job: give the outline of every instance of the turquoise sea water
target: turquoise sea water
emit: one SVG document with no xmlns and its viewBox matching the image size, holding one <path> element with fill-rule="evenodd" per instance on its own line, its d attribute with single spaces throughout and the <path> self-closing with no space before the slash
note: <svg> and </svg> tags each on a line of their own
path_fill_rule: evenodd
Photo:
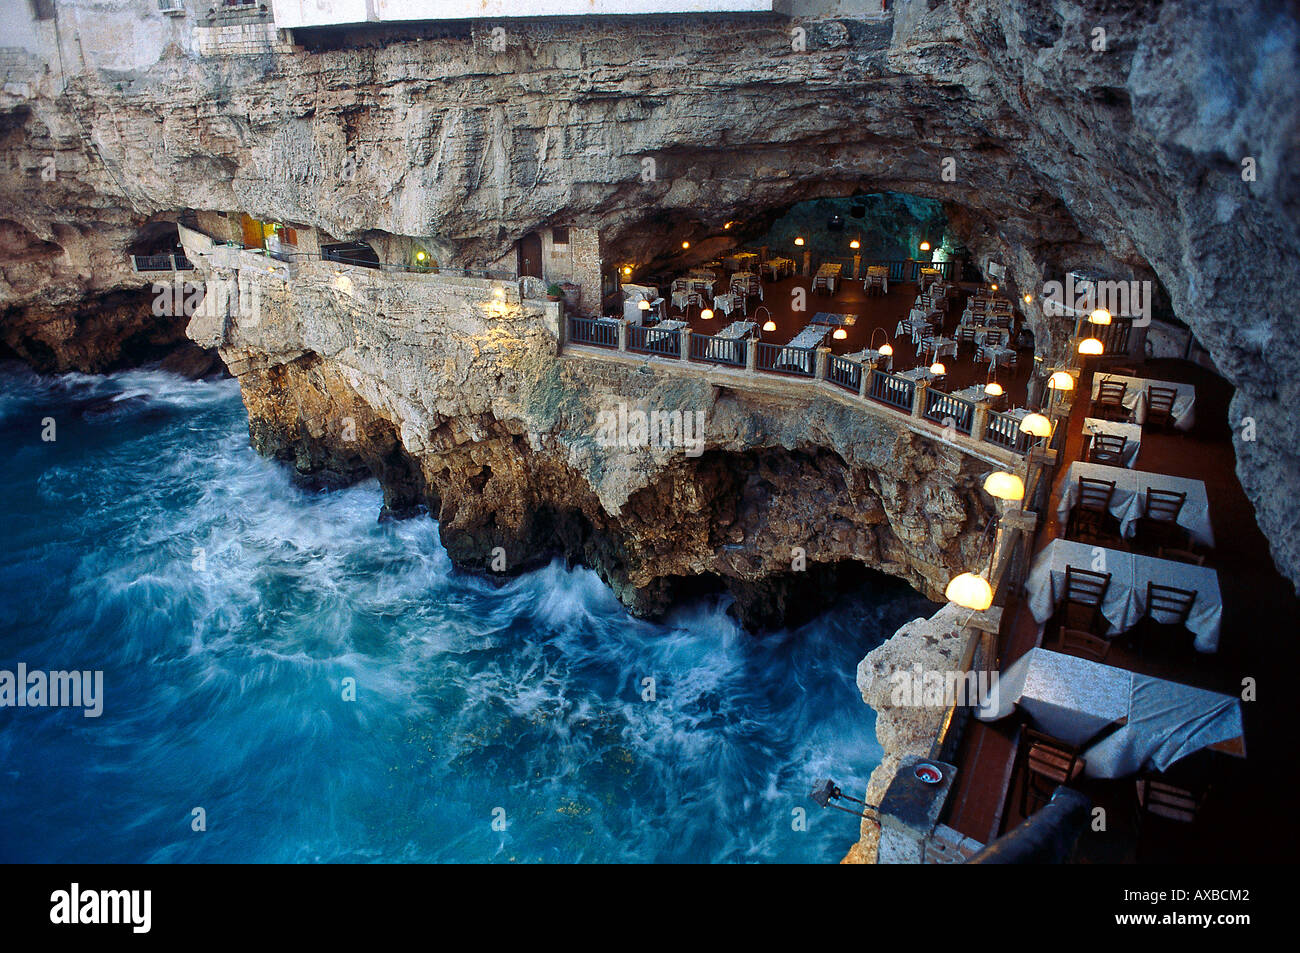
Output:
<svg viewBox="0 0 1300 953">
<path fill-rule="evenodd" d="M 817 808 L 806 796 L 815 778 L 827 775 L 859 795 L 880 755 L 871 714 L 853 684 L 857 660 L 903 622 L 933 607 L 901 584 L 859 592 L 797 630 L 754 639 L 732 623 L 719 597 L 683 605 L 661 624 L 631 619 L 593 572 L 555 564 L 502 584 L 453 571 L 431 519 L 378 524 L 381 493 L 373 482 L 335 493 L 306 493 L 248 447 L 247 421 L 235 382 L 191 382 L 157 371 L 39 377 L 13 365 L 0 368 L 0 428 L 6 452 L 0 467 L 0 670 L 102 670 L 104 714 L 88 719 L 78 709 L 0 708 L 0 861 L 834 862 L 858 836 L 853 818 Z M 41 441 L 44 419 L 54 418 L 56 440 Z M 795 807 L 807 811 L 807 830 L 794 830 Z M 207 830 L 193 831 L 194 808 L 203 808 Z M 645 678 L 654 678 L 655 700 L 643 700 Z M 345 679 L 355 679 L 355 700 L 345 700 Z"/>
</svg>

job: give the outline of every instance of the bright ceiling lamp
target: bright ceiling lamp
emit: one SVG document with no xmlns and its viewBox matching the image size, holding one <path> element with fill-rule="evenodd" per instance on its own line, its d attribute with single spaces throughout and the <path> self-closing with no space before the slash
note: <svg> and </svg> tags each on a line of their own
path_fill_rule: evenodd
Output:
<svg viewBox="0 0 1300 953">
<path fill-rule="evenodd" d="M 794 245 L 802 247 L 805 243 L 804 237 L 796 237 L 794 240 Z"/>
<path fill-rule="evenodd" d="M 1003 471 L 995 471 L 986 478 L 983 485 L 985 491 L 995 498 L 1005 500 L 1017 501 L 1024 499 L 1025 489 L 1022 479 L 1017 475 Z"/>
<path fill-rule="evenodd" d="M 631 266 L 623 266 L 622 272 L 625 277 L 631 275 L 633 270 Z"/>
<path fill-rule="evenodd" d="M 984 388 L 984 392 L 986 395 L 996 397 L 1001 396 L 1005 393 L 1002 385 L 996 381 L 989 381 Z"/>
<path fill-rule="evenodd" d="M 944 376 L 946 373 L 946 369 L 945 365 L 937 361 L 931 365 L 929 369 L 930 373 L 935 376 Z"/>
<path fill-rule="evenodd" d="M 712 309 L 706 308 L 700 313 L 700 318 L 703 320 L 710 320 L 714 317 L 714 313 Z"/>
<path fill-rule="evenodd" d="M 854 250 L 858 250 L 861 246 L 859 240 L 853 239 L 850 243 L 850 248 Z"/>
<path fill-rule="evenodd" d="M 1078 351 L 1081 355 L 1101 355 L 1104 351 L 1104 346 L 1102 341 L 1094 337 L 1089 337 L 1079 342 Z"/>
<path fill-rule="evenodd" d="M 832 337 L 837 340 L 843 340 L 847 338 L 847 332 L 843 327 L 839 327 L 833 332 Z"/>
<path fill-rule="evenodd" d="M 1023 432 L 1035 437 L 1048 437 L 1051 433 L 1051 424 L 1047 417 L 1036 413 L 1032 413 L 1025 416 L 1021 421 L 1019 429 Z"/>
<path fill-rule="evenodd" d="M 1057 371 L 1052 374 L 1047 383 L 1049 388 L 1060 391 L 1071 391 L 1074 387 L 1074 379 L 1068 372 L 1062 371 Z"/>
<path fill-rule="evenodd" d="M 959 575 L 952 579 L 945 590 L 945 597 L 950 601 L 962 607 L 983 612 L 991 606 L 994 594 L 988 582 L 981 576 L 967 572 Z"/>
<path fill-rule="evenodd" d="M 1099 308 L 1091 312 L 1088 319 L 1090 323 L 1097 325 L 1110 325 L 1112 322 L 1112 317 L 1109 311 L 1103 308 Z"/>
</svg>

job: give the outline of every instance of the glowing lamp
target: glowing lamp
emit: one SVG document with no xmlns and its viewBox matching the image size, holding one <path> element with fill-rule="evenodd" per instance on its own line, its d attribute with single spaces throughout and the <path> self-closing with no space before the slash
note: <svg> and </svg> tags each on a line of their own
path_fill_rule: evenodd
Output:
<svg viewBox="0 0 1300 953">
<path fill-rule="evenodd" d="M 839 327 L 833 332 L 832 337 L 837 340 L 844 340 L 847 336 L 847 332 L 843 327 Z"/>
<path fill-rule="evenodd" d="M 1090 323 L 1097 325 L 1110 325 L 1112 322 L 1112 317 L 1109 311 L 1105 309 L 1096 309 L 1090 314 L 1088 319 Z"/>
<path fill-rule="evenodd" d="M 984 393 L 989 396 L 996 397 L 1001 396 L 1005 393 L 1002 385 L 995 381 L 991 381 L 984 386 Z"/>
<path fill-rule="evenodd" d="M 977 611 L 987 610 L 992 604 L 993 592 L 988 582 L 980 576 L 972 573 L 962 573 L 951 580 L 945 591 L 945 597 L 957 605 Z"/>
<path fill-rule="evenodd" d="M 991 290 L 995 292 L 997 291 L 999 286 L 995 283 L 994 283 L 992 284 L 991 285 Z"/>
<path fill-rule="evenodd" d="M 427 259 L 427 255 L 425 251 L 419 250 L 416 254 L 416 258 L 417 262 L 423 263 Z"/>
<path fill-rule="evenodd" d="M 690 241 L 683 241 L 681 246 L 683 250 L 690 249 Z"/>
<path fill-rule="evenodd" d="M 729 230 L 732 226 L 733 222 L 728 222 L 724 224 L 724 230 Z"/>
<path fill-rule="evenodd" d="M 1027 304 L 1032 302 L 1033 298 L 1032 294 L 1026 293 L 1023 297 L 1024 302 Z"/>
<path fill-rule="evenodd" d="M 946 373 L 946 369 L 945 365 L 937 361 L 931 365 L 929 369 L 930 373 L 935 376 L 944 376 Z"/>
<path fill-rule="evenodd" d="M 1025 489 L 1022 479 L 1017 475 L 1003 471 L 995 471 L 986 478 L 983 485 L 985 491 L 995 498 L 1005 500 L 1017 501 L 1024 499 Z"/>
<path fill-rule="evenodd" d="M 921 242 L 919 247 L 920 251 L 925 252 L 929 252 L 931 249 L 931 243 L 924 241 Z"/>
<path fill-rule="evenodd" d="M 632 266 L 623 266 L 622 272 L 625 277 L 632 274 Z"/>
<path fill-rule="evenodd" d="M 884 343 L 879 349 L 878 353 L 882 356 L 892 356 L 893 352 L 892 344 Z"/>
<path fill-rule="evenodd" d="M 801 247 L 805 245 L 805 241 L 803 237 L 796 237 L 794 240 L 794 244 Z"/>
<path fill-rule="evenodd" d="M 1057 371 L 1052 374 L 1047 383 L 1049 388 L 1061 391 L 1071 391 L 1074 387 L 1074 379 L 1068 372 L 1062 371 Z"/>
<path fill-rule="evenodd" d="M 701 311 L 700 318 L 703 320 L 710 320 L 714 317 L 714 313 L 712 309 L 707 308 Z"/>
<path fill-rule="evenodd" d="M 1078 352 L 1082 355 L 1101 355 L 1104 351 L 1103 343 L 1099 339 L 1091 337 L 1080 341 L 1078 348 Z"/>
<path fill-rule="evenodd" d="M 852 239 L 850 243 L 850 249 L 856 250 L 860 248 L 860 241 L 856 239 Z"/>
<path fill-rule="evenodd" d="M 1019 429 L 1023 432 L 1035 437 L 1041 438 L 1051 436 L 1051 424 L 1047 417 L 1036 413 L 1032 413 L 1025 416 L 1021 421 Z"/>
<path fill-rule="evenodd" d="M 777 328 L 775 321 L 769 318 L 762 327 L 763 332 L 774 332 Z"/>
<path fill-rule="evenodd" d="M 638 309 L 644 312 L 651 310 L 651 305 L 649 301 L 643 298 L 638 303 Z"/>
</svg>

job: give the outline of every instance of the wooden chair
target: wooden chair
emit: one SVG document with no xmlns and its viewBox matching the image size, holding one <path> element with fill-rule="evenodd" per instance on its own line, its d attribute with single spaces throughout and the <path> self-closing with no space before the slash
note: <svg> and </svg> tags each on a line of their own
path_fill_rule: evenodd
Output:
<svg viewBox="0 0 1300 953">
<path fill-rule="evenodd" d="M 1166 431 L 1173 430 L 1173 407 L 1178 394 L 1177 389 L 1151 385 L 1147 387 L 1146 400 L 1146 412 L 1144 426 Z"/>
<path fill-rule="evenodd" d="M 1135 782 L 1140 821 L 1144 815 L 1152 815 L 1181 823 L 1194 823 L 1204 803 L 1206 791 L 1197 791 L 1171 783 L 1156 774 L 1143 774 Z"/>
<path fill-rule="evenodd" d="M 1060 651 L 1100 663 L 1104 662 L 1110 650 L 1112 644 L 1109 640 L 1085 631 L 1070 629 L 1063 626 L 1059 629 L 1057 644 Z"/>
<path fill-rule="evenodd" d="M 1197 592 L 1151 582 L 1148 582 L 1146 611 L 1133 630 L 1133 639 L 1139 656 L 1145 656 L 1147 647 L 1152 640 L 1160 640 L 1172 648 L 1194 648 L 1191 644 L 1194 638 L 1186 626 L 1197 596 Z"/>
<path fill-rule="evenodd" d="M 1067 566 L 1065 590 L 1060 611 L 1061 622 L 1064 627 L 1103 636 L 1106 623 L 1101 611 L 1111 579 L 1110 573 L 1099 573 Z"/>
<path fill-rule="evenodd" d="M 1186 548 L 1188 540 L 1187 532 L 1176 522 L 1186 499 L 1186 493 L 1162 490 L 1148 487 L 1144 492 L 1141 513 L 1136 522 L 1136 539 L 1144 547 Z"/>
<path fill-rule="evenodd" d="M 975 330 L 973 326 L 965 325 L 957 327 L 954 334 L 954 338 L 959 348 L 964 344 L 975 344 Z"/>
<path fill-rule="evenodd" d="M 1105 542 L 1115 536 L 1115 520 L 1109 510 L 1115 489 L 1115 482 L 1081 477 L 1078 481 L 1079 498 L 1070 514 L 1065 534 L 1068 538 L 1083 541 Z"/>
<path fill-rule="evenodd" d="M 1097 396 L 1092 402 L 1091 409 L 1091 415 L 1102 419 L 1116 421 L 1123 421 L 1128 419 L 1128 412 L 1122 404 L 1127 390 L 1127 384 L 1123 381 L 1104 380 L 1099 384 Z"/>
<path fill-rule="evenodd" d="M 1123 452 L 1127 443 L 1126 436 L 1100 433 L 1093 436 L 1088 456 L 1089 462 L 1118 467 L 1123 466 Z"/>
<path fill-rule="evenodd" d="M 1026 818 L 1049 800 L 1058 786 L 1067 785 L 1081 775 L 1086 765 L 1079 748 L 1026 726 L 1021 733 L 1021 749 L 1024 753 L 1021 812 Z"/>
</svg>

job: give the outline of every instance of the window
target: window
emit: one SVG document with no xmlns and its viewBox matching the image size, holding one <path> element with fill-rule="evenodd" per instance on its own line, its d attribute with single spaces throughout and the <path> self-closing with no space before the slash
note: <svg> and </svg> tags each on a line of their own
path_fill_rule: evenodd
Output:
<svg viewBox="0 0 1300 953">
<path fill-rule="evenodd" d="M 569 227 L 556 227 L 552 229 L 552 241 L 554 245 L 567 245 L 569 242 Z"/>
<path fill-rule="evenodd" d="M 29 0 L 34 19 L 39 20 L 37 21 L 55 19 L 55 0 Z"/>
</svg>

